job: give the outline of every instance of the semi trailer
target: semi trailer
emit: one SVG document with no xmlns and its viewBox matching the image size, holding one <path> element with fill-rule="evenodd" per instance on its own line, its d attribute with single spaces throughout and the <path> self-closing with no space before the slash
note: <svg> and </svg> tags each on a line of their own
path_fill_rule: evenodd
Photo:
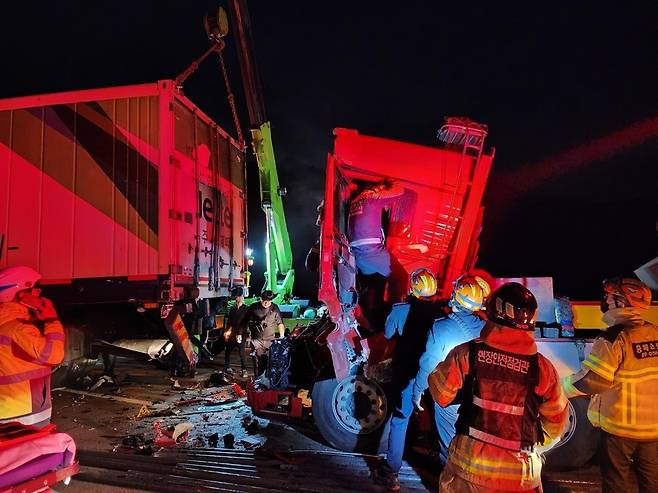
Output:
<svg viewBox="0 0 658 493">
<path fill-rule="evenodd" d="M 67 328 L 67 367 L 80 369 L 96 360 L 92 343 L 111 343 L 128 351 L 146 352 L 150 357 L 168 359 L 177 357 L 192 366 L 194 361 L 192 346 L 179 316 L 208 310 L 229 296 L 231 288 L 246 285 L 246 176 L 244 144 L 234 139 L 185 96 L 171 79 L 146 84 L 58 93 L 0 100 L 0 268 L 24 264 L 41 272 L 44 295 L 53 298 Z M 134 339 L 152 339 L 141 343 Z"/>
</svg>

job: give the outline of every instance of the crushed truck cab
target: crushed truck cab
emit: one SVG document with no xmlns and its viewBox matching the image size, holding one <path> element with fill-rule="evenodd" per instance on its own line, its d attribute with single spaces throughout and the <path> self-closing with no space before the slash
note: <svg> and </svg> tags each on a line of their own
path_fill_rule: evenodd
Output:
<svg viewBox="0 0 658 493">
<path fill-rule="evenodd" d="M 354 130 L 336 129 L 334 151 L 328 158 L 325 189 L 325 202 L 321 226 L 321 260 L 319 297 L 325 304 L 336 327 L 326 338 L 331 351 L 335 376 L 340 380 L 356 372 L 358 367 L 377 363 L 389 355 L 382 335 L 383 327 L 372 327 L 368 335 L 361 330 L 358 321 L 358 301 L 353 303 L 345 293 L 357 287 L 355 263 L 349 243 L 347 222 L 349 203 L 356 190 L 385 179 L 391 180 L 414 198 L 399 205 L 413 210 L 391 211 L 385 241 L 391 257 L 391 274 L 386 285 L 383 302 L 389 304 L 402 300 L 409 291 L 408 281 L 410 273 L 423 266 L 438 274 L 438 295 L 447 297 L 453 281 L 463 273 L 474 268 L 477 256 L 482 218 L 481 202 L 494 154 L 481 152 L 487 128 L 464 119 L 451 119 L 443 133 L 453 132 L 453 140 L 440 149 L 363 135 Z"/>
<path fill-rule="evenodd" d="M 484 150 L 487 127 L 463 118 L 448 118 L 439 132 L 438 146 L 428 147 L 363 135 L 354 130 L 335 129 L 334 151 L 328 157 L 324 203 L 321 222 L 319 299 L 327 305 L 328 317 L 316 324 L 316 329 L 303 344 L 312 361 L 299 367 L 314 374 L 312 398 L 314 419 L 323 437 L 337 449 L 380 452 L 387 438 L 387 426 L 392 408 L 389 404 L 390 363 L 395 341 L 384 338 L 383 323 L 393 303 L 402 301 L 409 292 L 409 274 L 421 267 L 430 269 L 438 279 L 438 298 L 448 300 L 455 279 L 467 272 L 485 278 L 494 288 L 506 281 L 514 280 L 527 286 L 539 301 L 537 340 L 540 351 L 552 361 L 561 377 L 578 371 L 601 327 L 591 303 L 572 303 L 567 299 L 554 299 L 552 278 L 521 278 L 495 279 L 476 266 L 483 215 L 482 199 L 494 156 L 494 150 Z M 569 425 L 560 440 L 546 446 L 548 464 L 558 467 L 578 467 L 591 458 L 596 450 L 598 435 L 586 417 L 588 398 L 570 399 Z M 405 199 L 388 203 L 382 210 L 382 242 L 350 238 L 350 206 L 364 189 L 375 189 L 383 183 Z M 384 268 L 390 256 L 390 275 L 381 276 L 375 306 L 383 317 L 372 317 L 372 297 L 367 284 L 368 275 L 358 272 L 355 254 L 363 243 L 373 244 Z M 303 379 L 299 371 L 294 380 L 299 384 Z"/>
</svg>

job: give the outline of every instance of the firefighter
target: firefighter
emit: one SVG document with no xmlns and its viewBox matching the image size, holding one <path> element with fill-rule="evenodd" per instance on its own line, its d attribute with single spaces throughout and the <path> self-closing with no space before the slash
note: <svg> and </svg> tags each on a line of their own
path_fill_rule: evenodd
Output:
<svg viewBox="0 0 658 493">
<path fill-rule="evenodd" d="M 0 270 L 0 423 L 14 421 L 27 425 L 44 426 L 50 422 L 52 408 L 50 392 L 50 377 L 52 368 L 62 362 L 64 355 L 64 331 L 51 301 L 40 296 L 39 282 L 41 275 L 29 267 L 19 266 Z"/>
<path fill-rule="evenodd" d="M 249 306 L 244 315 L 242 322 L 242 337 L 249 342 L 253 350 L 256 360 L 255 376 L 259 376 L 264 373 L 267 368 L 269 349 L 278 332 L 280 337 L 285 336 L 285 326 L 283 323 L 281 313 L 278 306 L 271 301 L 276 297 L 274 292 L 270 290 L 263 290 L 260 296 L 261 300 Z"/>
<path fill-rule="evenodd" d="M 538 304 L 531 292 L 520 283 L 505 283 L 491 295 L 486 304 L 487 320 L 480 337 L 455 347 L 429 377 L 429 387 L 434 400 L 443 407 L 453 404 L 459 394 L 460 404 L 455 436 L 450 445 L 448 459 L 440 478 L 439 492 L 541 491 L 541 458 L 535 446 L 542 443 L 545 436 L 559 437 L 567 418 L 567 402 L 554 366 L 537 351 L 534 336 L 534 320 Z"/>
<path fill-rule="evenodd" d="M 441 315 L 441 308 L 431 300 L 437 289 L 437 281 L 430 270 L 422 268 L 413 272 L 410 277 L 410 293 L 406 302 L 394 304 L 385 324 L 385 337 L 389 339 L 396 338 L 397 342 L 392 362 L 394 393 L 398 397 L 391 420 L 386 457 L 386 461 L 382 463 L 375 476 L 376 482 L 385 484 L 389 491 L 396 491 L 400 490 L 398 475 L 401 465 L 409 419 L 413 411 L 412 392 L 415 377 L 418 370 L 418 362 L 422 353 L 427 335 L 434 319 Z"/>
<path fill-rule="evenodd" d="M 371 184 L 356 195 L 349 204 L 348 225 L 349 248 L 354 258 L 358 274 L 359 296 L 359 305 L 365 319 L 360 320 L 362 326 L 374 331 L 377 327 L 381 328 L 388 310 L 381 307 L 385 299 L 386 284 L 391 272 L 391 256 L 386 247 L 386 225 L 389 221 L 394 205 L 404 197 L 404 189 L 390 180 L 384 180 L 378 183 Z"/>
<path fill-rule="evenodd" d="M 244 301 L 244 292 L 242 287 L 237 287 L 233 289 L 231 294 L 235 301 L 235 305 L 231 306 L 228 312 L 226 326 L 223 335 L 225 356 L 224 365 L 226 373 L 234 373 L 230 366 L 230 357 L 233 350 L 238 347 L 241 365 L 241 374 L 244 379 L 248 377 L 246 366 L 245 343 L 242 333 L 242 321 L 246 313 L 248 308 Z"/>
<path fill-rule="evenodd" d="M 428 335 L 425 350 L 420 359 L 418 372 L 416 376 L 413 391 L 413 401 L 416 408 L 422 411 L 421 398 L 428 385 L 428 377 L 438 364 L 445 359 L 449 351 L 458 345 L 478 337 L 486 321 L 476 314 L 482 309 L 485 299 L 490 293 L 490 288 L 487 282 L 479 276 L 462 275 L 453 284 L 453 290 L 448 304 L 451 309 L 451 313 L 435 321 Z M 457 418 L 457 405 L 452 405 L 444 408 L 435 403 L 434 416 L 439 437 L 439 457 L 442 464 L 446 463 L 448 455 L 448 447 L 455 434 L 455 425 Z"/>
<path fill-rule="evenodd" d="M 658 492 L 658 407 L 655 402 L 658 391 L 658 327 L 646 321 L 646 309 L 651 305 L 651 292 L 641 281 L 631 278 L 615 278 L 604 281 L 601 308 L 603 320 L 608 327 L 594 342 L 591 352 L 583 363 L 583 367 L 578 373 L 564 378 L 563 383 L 568 396 L 592 395 L 588 410 L 588 418 L 594 426 L 603 429 L 603 457 L 601 464 L 604 493 L 626 491 L 634 468 L 640 492 Z"/>
</svg>

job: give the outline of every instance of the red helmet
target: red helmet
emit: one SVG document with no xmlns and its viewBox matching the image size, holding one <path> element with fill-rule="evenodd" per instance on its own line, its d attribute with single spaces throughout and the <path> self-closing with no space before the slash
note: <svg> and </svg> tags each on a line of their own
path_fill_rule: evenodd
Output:
<svg viewBox="0 0 658 493">
<path fill-rule="evenodd" d="M 24 266 L 16 266 L 4 269 L 0 271 L 0 302 L 7 302 L 12 301 L 17 293 L 24 290 L 33 288 L 36 283 L 40 280 L 42 276 L 32 268 Z"/>
<path fill-rule="evenodd" d="M 516 282 L 510 282 L 502 285 L 488 298 L 486 306 L 486 314 L 488 319 L 496 323 L 516 329 L 534 331 L 535 317 L 538 305 L 534 295 L 524 286 Z"/>
<path fill-rule="evenodd" d="M 617 277 L 603 280 L 603 296 L 601 304 L 601 311 L 604 313 L 613 308 L 633 307 L 638 308 L 645 309 L 649 307 L 651 303 L 651 292 L 647 286 L 639 280 L 631 278 L 626 278 Z"/>
</svg>

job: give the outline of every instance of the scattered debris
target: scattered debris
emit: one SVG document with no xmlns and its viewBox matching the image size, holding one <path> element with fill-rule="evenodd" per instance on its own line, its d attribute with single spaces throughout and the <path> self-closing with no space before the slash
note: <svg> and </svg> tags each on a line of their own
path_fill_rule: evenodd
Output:
<svg viewBox="0 0 658 493">
<path fill-rule="evenodd" d="M 260 431 L 260 425 L 258 420 L 252 418 L 246 415 L 242 419 L 242 426 L 246 431 L 248 435 L 257 435 Z"/>
<path fill-rule="evenodd" d="M 114 401 L 140 405 L 153 406 L 153 402 L 144 400 L 122 397 L 113 395 L 99 394 L 91 392 L 73 389 L 65 388 L 52 389 L 55 391 L 63 392 L 81 395 L 112 400 Z"/>
<path fill-rule="evenodd" d="M 207 437 L 209 446 L 214 448 L 217 447 L 219 439 L 219 434 L 217 433 L 213 433 L 213 434 Z"/>
<path fill-rule="evenodd" d="M 201 402 L 205 402 L 208 398 L 199 397 L 197 398 L 185 399 L 181 398 L 180 400 L 174 402 L 174 405 L 178 407 L 185 406 L 192 404 Z"/>
<path fill-rule="evenodd" d="M 187 422 L 185 423 L 181 423 L 175 426 L 171 426 L 166 429 L 162 429 L 160 422 L 156 421 L 154 424 L 155 436 L 154 442 L 156 446 L 163 447 L 170 447 L 175 445 L 178 443 L 184 443 L 187 439 L 189 432 L 193 427 L 192 423 Z"/>
<path fill-rule="evenodd" d="M 235 437 L 233 434 L 229 433 L 223 436 L 224 447 L 230 449 L 234 449 Z"/>
<path fill-rule="evenodd" d="M 256 438 L 248 437 L 244 437 L 246 438 L 241 439 L 239 443 L 244 446 L 247 450 L 253 449 L 260 446 L 262 441 Z"/>
<path fill-rule="evenodd" d="M 231 386 L 233 390 L 238 396 L 239 397 L 244 397 L 246 396 L 246 392 L 236 383 L 233 383 Z"/>
<path fill-rule="evenodd" d="M 194 424 L 190 422 L 186 422 L 184 423 L 180 423 L 175 426 L 172 436 L 173 441 L 184 441 L 187 439 L 182 435 L 187 435 L 194 426 Z M 181 438 L 181 440 L 178 439 Z"/>
<path fill-rule="evenodd" d="M 92 391 L 93 391 L 99 388 L 103 385 L 107 383 L 108 384 L 112 384 L 115 388 L 119 389 L 119 386 L 116 380 L 113 376 L 107 375 L 102 375 L 102 376 L 98 378 L 94 384 L 87 390 Z"/>
<path fill-rule="evenodd" d="M 302 402 L 302 406 L 304 407 L 308 407 L 308 408 L 312 407 L 312 401 L 310 397 L 309 392 L 307 389 L 300 389 L 297 394 L 297 396 Z"/>
<path fill-rule="evenodd" d="M 147 405 L 143 405 L 138 412 L 134 417 L 131 417 L 132 420 L 135 421 L 139 420 L 152 414 L 148 406 Z M 128 410 L 128 407 L 123 409 Z"/>
<path fill-rule="evenodd" d="M 208 386 L 220 386 L 227 385 L 230 383 L 223 373 L 219 371 L 216 371 L 209 376 L 209 380 L 208 381 L 210 385 Z"/>
<path fill-rule="evenodd" d="M 143 434 L 137 434 L 135 435 L 129 435 L 123 438 L 121 443 L 125 446 L 134 448 L 145 444 L 145 438 Z"/>
</svg>

